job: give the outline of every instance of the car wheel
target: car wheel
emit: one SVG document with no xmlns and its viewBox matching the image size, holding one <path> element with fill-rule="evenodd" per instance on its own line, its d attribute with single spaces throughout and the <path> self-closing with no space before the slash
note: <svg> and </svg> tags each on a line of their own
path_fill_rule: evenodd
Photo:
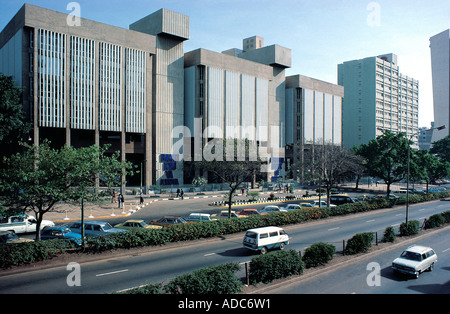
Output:
<svg viewBox="0 0 450 314">
<path fill-rule="evenodd" d="M 434 263 L 432 263 L 428 269 L 429 271 L 433 271 L 434 267 Z"/>
<path fill-rule="evenodd" d="M 420 274 L 420 272 L 418 271 L 416 272 L 415 273 L 415 278 L 418 279 Z"/>
<path fill-rule="evenodd" d="M 285 243 L 281 243 L 280 246 L 280 250 L 284 250 L 285 246 Z"/>
<path fill-rule="evenodd" d="M 260 251 L 261 253 L 262 254 L 266 254 L 268 250 L 267 251 L 267 247 L 263 247 L 263 249 L 262 247 Z"/>
</svg>

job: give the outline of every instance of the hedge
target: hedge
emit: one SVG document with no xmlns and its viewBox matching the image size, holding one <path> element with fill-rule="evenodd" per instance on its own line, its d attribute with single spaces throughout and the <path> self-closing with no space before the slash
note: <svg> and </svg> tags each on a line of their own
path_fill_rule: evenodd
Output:
<svg viewBox="0 0 450 314">
<path fill-rule="evenodd" d="M 356 234 L 350 239 L 347 242 L 344 253 L 346 255 L 351 255 L 360 253 L 365 252 L 367 252 L 370 247 L 372 246 L 372 242 L 374 238 L 374 236 L 372 232 L 366 232 L 364 233 L 360 233 Z"/>
<path fill-rule="evenodd" d="M 242 287 L 242 283 L 234 273 L 240 269 L 239 263 L 229 263 L 216 266 L 205 267 L 194 271 L 190 273 L 180 275 L 171 280 L 168 284 L 158 283 L 151 283 L 141 287 L 125 291 L 124 294 L 209 294 L 232 294 L 240 292 Z"/>
<path fill-rule="evenodd" d="M 400 230 L 400 235 L 403 236 L 408 236 L 418 234 L 420 230 L 419 229 L 419 221 L 415 220 L 409 220 L 411 221 L 401 223 L 399 230 Z"/>
<path fill-rule="evenodd" d="M 255 284 L 260 282 L 265 283 L 269 283 L 276 279 L 284 278 L 293 275 L 299 275 L 304 272 L 305 265 L 300 256 L 299 253 L 294 250 L 281 250 L 279 251 L 269 252 L 269 253 L 255 257 L 251 260 L 250 265 L 249 277 L 252 284 Z"/>
<path fill-rule="evenodd" d="M 306 268 L 316 267 L 327 263 L 333 259 L 336 249 L 333 245 L 321 242 L 313 244 L 306 249 L 302 257 L 302 261 L 304 261 Z"/>
</svg>

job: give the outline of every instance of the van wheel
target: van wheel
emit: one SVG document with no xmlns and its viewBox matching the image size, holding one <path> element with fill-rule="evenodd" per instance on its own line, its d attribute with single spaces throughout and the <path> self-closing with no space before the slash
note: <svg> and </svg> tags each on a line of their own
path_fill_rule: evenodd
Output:
<svg viewBox="0 0 450 314">
<path fill-rule="evenodd" d="M 285 246 L 285 243 L 281 243 L 280 246 L 280 250 L 284 250 Z"/>
<path fill-rule="evenodd" d="M 262 247 L 260 251 L 261 253 L 262 254 L 266 254 L 268 250 L 267 251 L 267 247 L 263 247 L 263 249 Z"/>
<path fill-rule="evenodd" d="M 428 271 L 431 271 L 429 272 L 433 271 L 434 267 L 434 263 L 432 263 L 428 269 Z"/>
</svg>

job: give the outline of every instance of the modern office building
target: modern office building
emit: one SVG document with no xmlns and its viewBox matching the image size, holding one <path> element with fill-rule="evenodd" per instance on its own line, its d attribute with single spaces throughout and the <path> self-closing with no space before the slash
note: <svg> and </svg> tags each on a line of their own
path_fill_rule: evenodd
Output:
<svg viewBox="0 0 450 314">
<path fill-rule="evenodd" d="M 447 128 L 438 132 L 433 132 L 432 142 L 442 139 L 450 134 L 450 29 L 448 29 L 430 38 L 431 61 L 432 73 L 433 94 L 434 108 L 434 122 L 436 126 L 440 126 L 445 125 Z"/>
<path fill-rule="evenodd" d="M 171 153 L 171 127 L 183 123 L 183 41 L 189 38 L 189 18 L 180 14 L 162 9 L 131 25 L 129 30 L 81 18 L 79 26 L 68 23 L 68 15 L 36 6 L 25 4 L 0 34 L 0 72 L 13 77 L 17 86 L 23 87 L 23 104 L 27 119 L 33 123 L 32 142 L 37 145 L 44 139 L 50 139 L 54 146 L 71 145 L 76 147 L 95 144 L 112 144 L 110 151 L 120 151 L 122 159 L 132 161 L 143 170 L 143 185 L 147 186 L 153 183 L 163 183 L 161 155 Z M 182 182 L 183 174 L 181 169 L 172 174 L 171 180 Z M 127 182 L 138 186 L 142 182 Z M 179 170 L 175 164 L 172 169 Z"/>
<path fill-rule="evenodd" d="M 286 77 L 286 155 L 288 167 L 294 165 L 299 165 L 303 164 L 305 150 L 315 149 L 313 146 L 327 144 L 342 145 L 342 103 L 344 95 L 344 87 L 315 79 L 301 75 L 295 75 Z M 297 179 L 297 172 L 293 171 L 292 176 Z M 303 179 L 303 171 L 300 171 L 299 175 Z"/>
<path fill-rule="evenodd" d="M 349 148 L 365 143 L 388 130 L 394 133 L 403 133 L 417 144 L 418 138 L 418 106 L 419 100 L 418 81 L 400 73 L 395 53 L 345 62 L 338 65 L 338 84 L 345 87 L 345 97 L 343 101 L 342 122 L 343 145 Z"/>
<path fill-rule="evenodd" d="M 203 139 L 203 145 L 215 138 L 221 138 L 248 139 L 260 147 L 266 148 L 265 152 L 272 158 L 277 158 L 276 169 L 272 169 L 263 180 L 275 180 L 283 174 L 284 165 L 285 127 L 285 69 L 291 67 L 291 50 L 277 45 L 262 47 L 263 39 L 255 36 L 249 39 L 244 39 L 243 49 L 231 49 L 220 53 L 202 49 L 198 49 L 185 54 L 185 125 L 194 136 L 196 128 L 201 132 Z"/>
<path fill-rule="evenodd" d="M 342 143 L 341 115 L 343 87 L 299 75 L 286 78 L 285 70 L 291 67 L 291 50 L 277 45 L 264 46 L 264 39 L 258 35 L 243 40 L 242 49 L 234 48 L 218 53 L 201 48 L 184 54 L 184 42 L 189 39 L 189 17 L 163 8 L 130 25 L 129 30 L 81 18 L 79 23 L 69 23 L 70 15 L 27 4 L 25 4 L 0 33 L 0 73 L 13 77 L 15 84 L 23 89 L 23 106 L 26 118 L 33 126 L 30 136 L 31 143 L 38 144 L 48 138 L 56 148 L 66 144 L 76 147 L 110 144 L 109 153 L 120 151 L 121 159 L 131 161 L 142 171 L 142 175 L 127 178 L 127 186 L 180 185 L 191 182 L 192 177 L 201 174 L 199 169 L 192 173 L 183 169 L 188 156 L 195 160 L 195 148 L 198 143 L 201 151 L 211 141 L 224 138 L 249 139 L 270 164 L 265 173 L 259 176 L 266 181 L 275 181 L 286 176 L 286 165 L 291 165 L 292 153 L 287 152 L 296 144 L 297 151 L 305 149 L 305 144 L 317 145 L 324 142 Z"/>
</svg>

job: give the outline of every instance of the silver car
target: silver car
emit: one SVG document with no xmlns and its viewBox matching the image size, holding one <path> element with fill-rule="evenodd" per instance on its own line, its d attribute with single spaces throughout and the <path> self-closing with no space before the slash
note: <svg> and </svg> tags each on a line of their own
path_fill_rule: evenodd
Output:
<svg viewBox="0 0 450 314">
<path fill-rule="evenodd" d="M 426 270 L 432 271 L 435 263 L 437 262 L 437 255 L 432 248 L 418 245 L 412 245 L 403 252 L 400 257 L 396 258 L 392 263 L 392 268 L 394 271 L 406 274 L 410 274 L 418 278 L 420 274 Z"/>
</svg>

